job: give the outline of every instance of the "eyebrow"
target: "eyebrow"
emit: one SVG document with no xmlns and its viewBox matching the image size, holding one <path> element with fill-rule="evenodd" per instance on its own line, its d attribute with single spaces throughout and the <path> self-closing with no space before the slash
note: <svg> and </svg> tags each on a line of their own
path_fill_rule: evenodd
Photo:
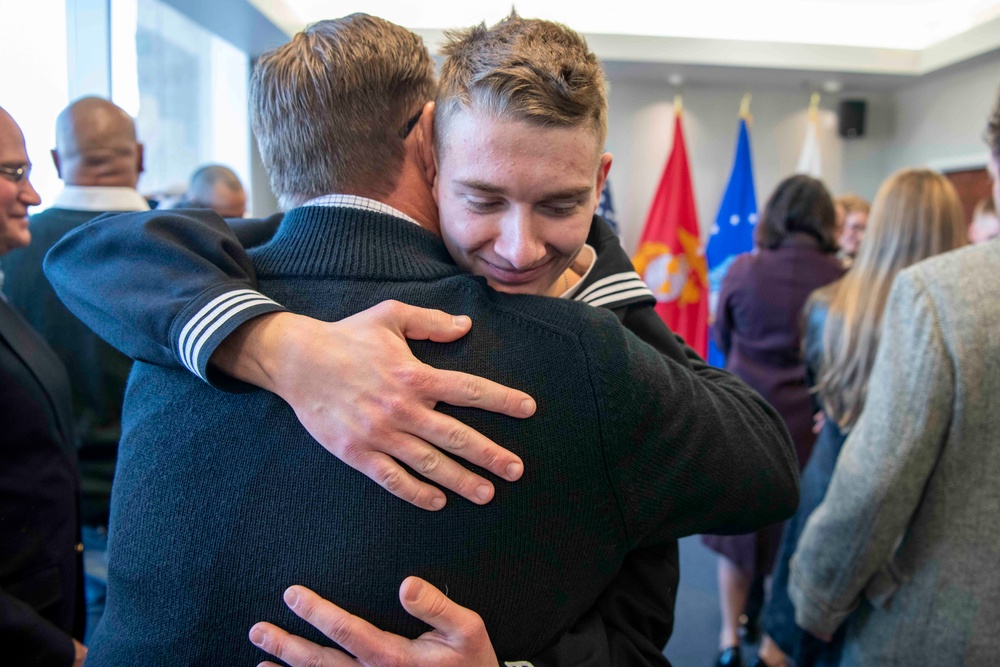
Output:
<svg viewBox="0 0 1000 667">
<path fill-rule="evenodd" d="M 502 187 L 487 182 L 476 180 L 462 180 L 457 182 L 460 186 L 486 193 L 499 195 L 506 194 L 506 189 Z M 591 188 L 590 185 L 585 187 L 576 188 L 555 192 L 547 193 L 540 199 L 543 201 L 569 199 L 577 198 L 590 192 Z"/>
</svg>

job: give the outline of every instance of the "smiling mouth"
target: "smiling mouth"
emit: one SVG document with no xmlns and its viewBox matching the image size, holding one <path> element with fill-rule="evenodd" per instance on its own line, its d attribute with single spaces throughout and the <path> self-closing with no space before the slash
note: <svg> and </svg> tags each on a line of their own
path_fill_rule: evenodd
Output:
<svg viewBox="0 0 1000 667">
<path fill-rule="evenodd" d="M 519 285 L 533 282 L 547 271 L 552 261 L 551 259 L 542 264 L 527 270 L 509 269 L 497 266 L 486 260 L 482 260 L 487 267 L 486 276 L 502 284 L 515 285 Z"/>
</svg>

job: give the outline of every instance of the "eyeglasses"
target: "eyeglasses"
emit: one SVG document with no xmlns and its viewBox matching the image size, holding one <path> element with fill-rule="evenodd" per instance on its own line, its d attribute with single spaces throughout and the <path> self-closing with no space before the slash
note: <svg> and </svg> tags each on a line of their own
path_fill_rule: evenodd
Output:
<svg viewBox="0 0 1000 667">
<path fill-rule="evenodd" d="M 22 165 L 15 167 L 0 165 L 0 174 L 16 184 L 29 178 L 32 166 L 29 164 L 22 164 Z"/>
<path fill-rule="evenodd" d="M 400 134 L 403 139 L 407 138 L 421 117 L 423 112 L 423 108 L 412 117 L 408 121 L 406 127 L 402 130 Z"/>
</svg>

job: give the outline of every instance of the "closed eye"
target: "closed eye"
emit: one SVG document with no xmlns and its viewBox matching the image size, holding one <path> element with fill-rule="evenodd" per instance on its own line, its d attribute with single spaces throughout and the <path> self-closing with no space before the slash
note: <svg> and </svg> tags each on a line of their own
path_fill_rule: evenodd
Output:
<svg viewBox="0 0 1000 667">
<path fill-rule="evenodd" d="M 495 200 L 484 201 L 478 200 L 470 199 L 466 201 L 470 210 L 477 213 L 489 213 L 494 212 L 500 209 L 502 205 L 502 202 Z"/>
</svg>

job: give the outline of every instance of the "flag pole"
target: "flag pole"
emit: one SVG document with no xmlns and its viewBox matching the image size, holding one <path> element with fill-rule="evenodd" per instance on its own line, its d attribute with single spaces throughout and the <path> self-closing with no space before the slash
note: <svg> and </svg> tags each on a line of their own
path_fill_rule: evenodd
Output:
<svg viewBox="0 0 1000 667">
<path fill-rule="evenodd" d="M 750 104 L 752 97 L 751 92 L 745 92 L 741 101 L 739 115 L 741 118 L 749 123 L 752 121 L 752 117 L 750 113 Z"/>
<path fill-rule="evenodd" d="M 677 94 L 674 98 L 674 107 L 675 115 L 680 116 L 683 110 L 683 103 L 681 94 Z"/>
<path fill-rule="evenodd" d="M 809 120 L 814 122 L 818 120 L 819 112 L 819 108 L 821 96 L 818 92 L 814 92 L 811 97 L 809 108 Z"/>
</svg>

